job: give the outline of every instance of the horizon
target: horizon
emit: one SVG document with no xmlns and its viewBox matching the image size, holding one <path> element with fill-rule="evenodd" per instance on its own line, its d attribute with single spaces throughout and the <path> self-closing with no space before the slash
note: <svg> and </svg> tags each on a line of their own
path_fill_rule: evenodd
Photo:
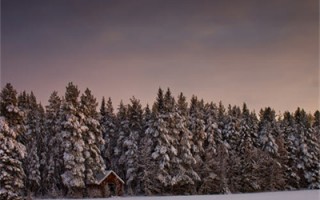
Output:
<svg viewBox="0 0 320 200">
<path fill-rule="evenodd" d="M 175 99 L 181 91 L 186 96 L 189 104 L 192 94 L 207 102 L 228 104 L 240 106 L 244 103 L 257 113 L 265 107 L 271 107 L 278 113 L 293 112 L 299 107 L 312 114 L 319 109 L 319 2 L 315 0 L 300 1 L 294 0 L 259 2 L 247 0 L 240 3 L 202 0 L 198 1 L 153 1 L 139 0 L 134 2 L 123 0 L 119 1 L 51 0 L 46 1 L 32 0 L 27 2 L 19 0 L 1 0 L 1 90 L 8 81 L 19 92 L 34 92 L 36 99 L 46 106 L 50 95 L 55 90 L 62 96 L 69 81 L 75 83 L 82 93 L 88 87 L 101 105 L 102 96 L 112 98 L 114 108 L 118 107 L 121 99 L 127 105 L 133 95 L 144 105 L 152 105 L 156 98 L 158 88 L 165 90 L 169 87 Z"/>
</svg>

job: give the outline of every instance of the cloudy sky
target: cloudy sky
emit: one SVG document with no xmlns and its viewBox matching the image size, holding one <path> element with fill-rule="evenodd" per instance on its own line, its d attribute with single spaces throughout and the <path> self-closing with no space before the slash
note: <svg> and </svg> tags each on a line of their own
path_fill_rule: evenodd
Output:
<svg viewBox="0 0 320 200">
<path fill-rule="evenodd" d="M 193 93 L 206 101 L 223 101 L 225 105 L 247 103 L 251 109 L 258 110 L 266 106 L 271 106 L 277 111 L 293 111 L 299 106 L 312 112 L 319 108 L 319 0 L 233 0 L 227 1 L 217 0 L 61 0 L 1 0 L 1 86 L 10 81 L 18 91 L 33 91 L 41 102 L 45 105 L 53 90 L 57 90 L 62 95 L 68 82 L 72 81 L 83 91 L 88 86 L 100 102 L 102 96 L 112 97 L 116 106 L 122 98 L 126 104 L 133 95 L 141 100 L 143 104 L 153 102 L 159 87 L 165 88 L 170 87 L 176 97 L 181 90 L 189 99 Z"/>
</svg>

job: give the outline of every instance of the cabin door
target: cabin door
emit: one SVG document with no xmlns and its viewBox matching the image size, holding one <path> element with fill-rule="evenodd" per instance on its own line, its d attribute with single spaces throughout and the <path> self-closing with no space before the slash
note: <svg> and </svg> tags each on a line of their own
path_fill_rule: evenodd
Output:
<svg viewBox="0 0 320 200">
<path fill-rule="evenodd" d="M 116 187 L 114 183 L 108 183 L 108 185 L 109 191 L 111 196 L 116 196 L 117 195 L 116 192 Z"/>
</svg>

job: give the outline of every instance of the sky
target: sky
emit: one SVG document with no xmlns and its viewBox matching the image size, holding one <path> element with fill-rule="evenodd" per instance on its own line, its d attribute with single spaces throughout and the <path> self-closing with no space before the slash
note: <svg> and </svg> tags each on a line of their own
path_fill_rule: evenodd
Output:
<svg viewBox="0 0 320 200">
<path fill-rule="evenodd" d="M 9 81 L 19 91 L 33 91 L 42 104 L 46 105 L 50 95 L 55 89 L 63 96 L 67 82 L 74 82 L 82 92 L 88 87 L 100 103 L 102 96 L 112 97 L 115 108 L 122 99 L 127 104 L 132 95 L 141 100 L 141 104 L 153 104 L 159 87 L 165 89 L 169 86 L 175 97 L 182 91 L 189 100 L 193 94 L 208 102 L 212 101 L 217 103 L 221 100 L 224 104 L 241 105 L 245 101 L 251 109 L 257 111 L 269 105 L 278 112 L 293 111 L 300 106 L 310 113 L 319 108 L 319 0 L 241 0 L 134 0 L 1 0 L 1 88 Z"/>
</svg>

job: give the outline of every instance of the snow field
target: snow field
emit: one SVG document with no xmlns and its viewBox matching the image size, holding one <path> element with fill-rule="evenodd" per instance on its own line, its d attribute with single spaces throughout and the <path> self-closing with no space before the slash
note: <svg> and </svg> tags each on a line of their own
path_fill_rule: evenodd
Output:
<svg viewBox="0 0 320 200">
<path fill-rule="evenodd" d="M 125 200 L 181 200 L 319 200 L 320 198 L 320 190 L 305 190 L 301 191 L 296 191 L 274 192 L 255 193 L 245 194 L 241 194 L 219 195 L 203 195 L 181 196 L 137 196 L 131 197 L 127 196 L 123 197 L 117 197 L 105 198 L 112 200 L 112 199 Z M 85 199 L 88 200 L 100 200 L 98 199 Z"/>
</svg>

